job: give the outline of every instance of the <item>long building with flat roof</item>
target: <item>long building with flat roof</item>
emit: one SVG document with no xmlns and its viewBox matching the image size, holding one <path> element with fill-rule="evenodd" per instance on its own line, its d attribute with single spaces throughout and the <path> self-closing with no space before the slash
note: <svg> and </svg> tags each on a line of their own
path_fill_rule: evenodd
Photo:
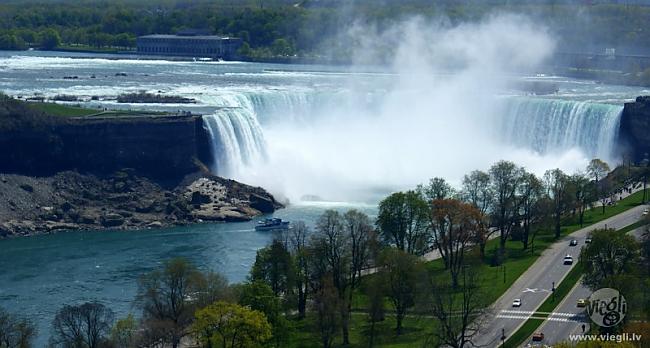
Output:
<svg viewBox="0 0 650 348">
<path fill-rule="evenodd" d="M 149 55 L 174 56 L 178 56 L 200 58 L 208 58 L 229 60 L 236 59 L 237 55 L 237 51 L 242 44 L 242 40 L 238 38 L 224 37 L 213 35 L 164 35 L 156 34 L 152 35 L 141 36 L 137 38 L 137 53 Z"/>
</svg>

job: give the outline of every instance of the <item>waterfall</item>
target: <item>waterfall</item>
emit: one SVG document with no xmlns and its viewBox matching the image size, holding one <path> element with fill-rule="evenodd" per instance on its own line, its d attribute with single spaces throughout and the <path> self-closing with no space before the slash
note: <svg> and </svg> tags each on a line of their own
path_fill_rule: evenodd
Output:
<svg viewBox="0 0 650 348">
<path fill-rule="evenodd" d="M 497 118 L 496 129 L 504 143 L 527 148 L 541 154 L 545 154 L 578 148 L 590 158 L 613 159 L 619 129 L 622 106 L 581 101 L 571 101 L 551 99 L 517 97 L 505 99 L 504 104 L 504 109 Z"/>
<path fill-rule="evenodd" d="M 210 137 L 214 159 L 213 171 L 219 175 L 237 179 L 246 174 L 264 175 L 261 164 L 268 164 L 267 145 L 263 129 L 285 129 L 285 136 L 291 137 L 292 150 L 305 148 L 308 154 L 301 152 L 301 156 L 322 164 L 324 169 L 339 165 L 347 154 L 345 150 L 335 155 L 318 159 L 322 155 L 315 146 L 325 146 L 320 138 L 343 132 L 347 137 L 352 130 L 352 120 L 373 126 L 356 131 L 380 132 L 373 138 L 366 138 L 362 133 L 354 142 L 369 155 L 377 147 L 363 140 L 379 137 L 390 137 L 395 128 L 389 123 L 381 123 L 395 118 L 388 117 L 379 122 L 375 116 L 381 97 L 358 102 L 359 98 L 348 93 L 280 90 L 238 92 L 217 96 L 210 102 L 220 108 L 215 113 L 204 116 L 204 126 Z M 614 159 L 622 106 L 590 102 L 524 97 L 497 98 L 496 108 L 481 120 L 474 114 L 469 115 L 469 122 L 486 126 L 477 130 L 474 138 L 491 143 L 482 145 L 483 152 L 493 160 L 508 158 L 507 153 L 499 153 L 495 145 L 506 145 L 504 149 L 521 148 L 543 156 L 556 156 L 571 150 L 578 150 L 588 158 L 598 157 L 608 161 Z M 434 128 L 423 119 L 411 117 L 406 114 L 398 116 L 404 126 L 402 133 L 424 128 L 429 129 L 439 136 L 450 131 L 442 128 Z M 431 146 L 420 132 L 415 132 L 413 141 Z M 339 116 L 336 122 L 318 122 L 334 114 Z M 294 136 L 307 130 L 311 133 L 311 139 Z M 388 156 L 402 156 L 398 145 Z M 334 125 L 341 130 L 321 129 L 323 124 Z M 301 161 L 296 154 L 287 158 L 291 162 Z M 441 117 L 445 114 L 431 110 L 432 117 Z M 445 122 L 461 122 L 448 117 Z M 454 163 L 439 163 L 448 166 Z M 372 162 L 369 166 L 380 165 Z M 274 163 L 281 167 L 285 165 Z"/>
<path fill-rule="evenodd" d="M 266 159 L 265 142 L 262 129 L 253 110 L 245 107 L 219 109 L 213 114 L 203 116 L 204 126 L 209 135 L 214 158 L 212 171 L 218 175 L 226 177 L 234 177 L 243 169 Z"/>
</svg>

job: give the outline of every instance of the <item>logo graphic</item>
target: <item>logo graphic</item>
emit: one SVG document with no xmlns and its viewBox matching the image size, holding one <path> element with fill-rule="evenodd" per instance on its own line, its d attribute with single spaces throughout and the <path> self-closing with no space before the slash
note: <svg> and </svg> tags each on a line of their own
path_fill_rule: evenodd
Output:
<svg viewBox="0 0 650 348">
<path fill-rule="evenodd" d="M 611 327 L 621 323 L 627 312 L 627 304 L 625 298 L 620 294 L 618 290 L 610 288 L 603 288 L 592 293 L 588 300 L 587 312 L 593 322 L 598 325 L 604 327 Z"/>
</svg>

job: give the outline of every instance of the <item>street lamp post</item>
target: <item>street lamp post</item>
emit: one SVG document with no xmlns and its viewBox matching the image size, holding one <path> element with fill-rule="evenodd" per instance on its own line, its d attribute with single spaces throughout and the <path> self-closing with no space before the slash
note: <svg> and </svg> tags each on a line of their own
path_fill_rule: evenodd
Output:
<svg viewBox="0 0 650 348">
<path fill-rule="evenodd" d="M 555 300 L 555 283 L 553 280 L 552 285 L 552 289 L 551 289 L 553 297 L 553 303 Z"/>
<path fill-rule="evenodd" d="M 502 333 L 501 337 L 502 343 L 502 348 L 505 347 L 505 337 L 506 339 L 505 332 L 505 328 L 502 328 Z"/>
</svg>

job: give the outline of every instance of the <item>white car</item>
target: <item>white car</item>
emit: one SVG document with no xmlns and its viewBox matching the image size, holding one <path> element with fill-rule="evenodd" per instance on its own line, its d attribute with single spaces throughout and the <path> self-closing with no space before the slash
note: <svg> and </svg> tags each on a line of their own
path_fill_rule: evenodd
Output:
<svg viewBox="0 0 650 348">
<path fill-rule="evenodd" d="M 513 304 L 512 302 L 512 307 L 520 307 L 521 305 L 521 299 L 514 299 Z"/>
<path fill-rule="evenodd" d="M 649 213 L 649 209 L 647 208 L 645 209 L 644 210 L 642 214 L 644 215 L 648 215 Z"/>
<path fill-rule="evenodd" d="M 573 259 L 571 255 L 566 255 L 563 260 L 563 264 L 566 265 L 572 265 L 573 261 Z"/>
</svg>

